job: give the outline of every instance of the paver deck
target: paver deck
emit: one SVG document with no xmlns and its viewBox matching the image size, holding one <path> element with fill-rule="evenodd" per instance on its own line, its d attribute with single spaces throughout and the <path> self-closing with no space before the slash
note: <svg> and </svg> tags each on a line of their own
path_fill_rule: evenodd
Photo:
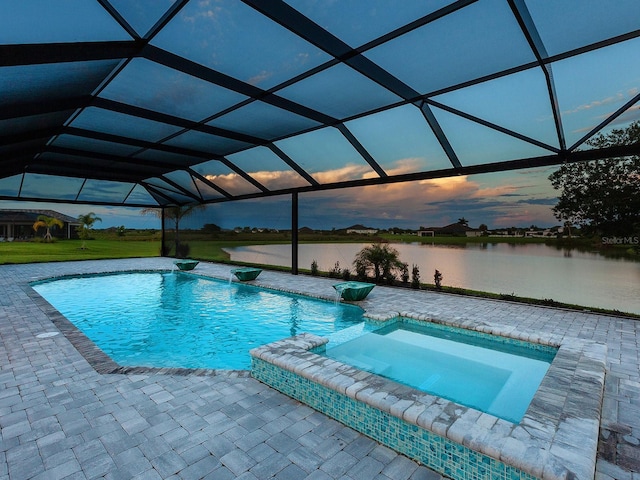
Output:
<svg viewBox="0 0 640 480">
<path fill-rule="evenodd" d="M 439 479 L 437 474 L 252 379 L 246 372 L 211 371 L 193 373 L 139 370 L 132 373 L 101 373 L 73 346 L 84 339 L 65 337 L 57 326 L 59 315 L 30 288 L 28 282 L 58 275 L 148 269 L 174 269 L 171 258 L 142 259 L 0 266 L 0 479 L 128 478 L 303 479 Z M 506 329 L 588 339 L 608 344 L 608 353 L 596 479 L 640 480 L 640 346 L 638 342 L 638 322 L 627 318 L 378 286 L 360 305 L 373 314 L 385 310 L 424 312 L 428 316 L 463 320 L 472 318 Z M 333 299 L 333 280 L 304 276 L 266 271 L 253 283 Z M 230 265 L 200 263 L 194 273 L 229 279 Z"/>
</svg>

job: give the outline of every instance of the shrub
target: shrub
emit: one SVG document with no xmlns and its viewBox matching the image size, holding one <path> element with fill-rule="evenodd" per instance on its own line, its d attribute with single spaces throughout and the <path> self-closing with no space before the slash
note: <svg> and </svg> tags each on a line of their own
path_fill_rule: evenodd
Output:
<svg viewBox="0 0 640 480">
<path fill-rule="evenodd" d="M 411 287 L 415 289 L 419 289 L 420 287 L 420 277 L 419 268 L 415 263 L 412 267 L 412 273 L 411 278 L 412 276 L 411 283 Z"/>
<path fill-rule="evenodd" d="M 434 281 L 435 287 L 439 290 L 441 290 L 442 286 L 441 282 L 442 282 L 443 277 L 441 273 L 436 268 L 434 275 Z"/>
<path fill-rule="evenodd" d="M 329 272 L 329 277 L 332 278 L 340 278 L 341 276 L 341 270 L 339 262 L 337 260 L 332 270 L 330 271 Z"/>
<path fill-rule="evenodd" d="M 311 264 L 311 275 L 313 276 L 317 276 L 319 273 L 317 261 L 314 259 Z"/>
<path fill-rule="evenodd" d="M 349 281 L 351 277 L 351 273 L 349 269 L 347 268 L 346 268 L 342 270 L 342 276 L 343 280 L 348 281 Z"/>
<path fill-rule="evenodd" d="M 401 273 L 400 276 L 403 284 L 407 284 L 409 280 L 409 272 L 408 265 L 407 263 L 403 263 L 400 269 Z"/>
</svg>

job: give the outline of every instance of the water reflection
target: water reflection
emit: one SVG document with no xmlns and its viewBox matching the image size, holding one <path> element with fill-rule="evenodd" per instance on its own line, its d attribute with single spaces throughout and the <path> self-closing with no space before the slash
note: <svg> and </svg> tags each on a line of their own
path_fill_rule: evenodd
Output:
<svg viewBox="0 0 640 480">
<path fill-rule="evenodd" d="M 450 246 L 412 243 L 392 245 L 400 252 L 400 259 L 410 265 L 416 264 L 419 268 L 422 281 L 432 283 L 434 271 L 438 269 L 444 275 L 443 285 L 541 299 L 552 299 L 560 302 L 586 306 L 612 309 L 640 314 L 640 262 L 606 257 L 584 249 L 570 249 L 565 245 L 489 243 Z M 357 252 L 369 244 L 302 244 L 299 250 L 299 267 L 308 269 L 314 259 L 321 271 L 330 271 L 338 259 L 342 267 L 350 267 Z M 246 254 L 243 247 L 228 250 L 233 261 L 290 266 L 290 245 L 251 246 Z"/>
</svg>

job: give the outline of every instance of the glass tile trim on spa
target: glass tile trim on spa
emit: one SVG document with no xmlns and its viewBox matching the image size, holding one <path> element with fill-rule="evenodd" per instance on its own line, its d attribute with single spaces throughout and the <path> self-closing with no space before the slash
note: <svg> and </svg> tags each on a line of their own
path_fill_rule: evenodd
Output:
<svg viewBox="0 0 640 480">
<path fill-rule="evenodd" d="M 68 0 L 62 3 L 24 0 L 0 4 L 0 199 L 157 207 L 195 203 L 210 203 L 283 194 L 509 170 L 640 153 L 640 145 L 609 149 L 585 147 L 585 141 L 599 133 L 626 126 L 638 116 L 640 66 L 634 61 L 640 41 L 640 3 L 632 1 L 578 0 L 542 3 L 531 0 L 481 0 L 314 2 L 303 0 L 220 0 L 214 9 L 199 0 Z M 421 152 L 400 155 L 417 160 L 411 165 L 399 164 L 400 154 L 388 149 L 406 131 L 418 139 Z M 358 172 L 345 180 L 328 174 L 354 164 Z M 486 142 L 496 146 L 494 154 L 481 153 Z M 287 179 L 283 182 L 268 182 L 275 176 Z"/>
<path fill-rule="evenodd" d="M 275 290 L 176 271 L 164 272 L 133 272 L 62 277 L 33 283 L 32 288 L 53 306 L 116 363 L 124 367 L 249 370 L 250 365 L 249 350 L 256 346 L 306 331 L 324 334 L 362 322 L 363 311 L 360 307 Z M 100 302 L 86 302 L 87 298 L 95 298 L 100 297 Z"/>
<path fill-rule="evenodd" d="M 304 334 L 292 339 L 287 339 L 252 350 L 252 376 L 359 431 L 453 479 L 492 478 L 507 480 L 514 478 L 559 480 L 569 478 L 594 478 L 598 433 L 601 416 L 607 347 L 596 342 L 552 335 L 535 335 L 541 348 L 558 347 L 557 353 L 524 417 L 516 424 L 423 392 L 315 353 L 328 343 L 327 338 Z M 480 322 L 475 327 L 465 326 L 479 334 L 500 335 Z M 508 340 L 527 341 L 514 331 Z M 461 328 L 456 322 L 439 322 Z"/>
</svg>

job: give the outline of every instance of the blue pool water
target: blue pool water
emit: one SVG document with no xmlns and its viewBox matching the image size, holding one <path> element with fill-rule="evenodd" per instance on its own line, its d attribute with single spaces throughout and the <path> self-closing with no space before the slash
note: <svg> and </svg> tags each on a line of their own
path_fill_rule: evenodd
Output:
<svg viewBox="0 0 640 480">
<path fill-rule="evenodd" d="M 409 324 L 398 322 L 391 326 L 357 335 L 334 346 L 328 345 L 326 351 L 327 356 L 360 369 L 386 377 L 412 387 L 491 414 L 516 423 L 521 420 L 550 365 L 557 349 L 518 342 L 447 327 Z M 348 336 L 346 330 L 333 337 Z"/>
<path fill-rule="evenodd" d="M 358 307 L 273 291 L 243 284 L 221 281 L 175 271 L 168 273 L 135 273 L 66 278 L 33 284 L 33 288 L 115 361 L 122 366 L 173 367 L 219 369 L 250 369 L 250 358 L 248 351 L 252 348 L 304 332 L 327 335 L 363 321 L 363 311 Z"/>
</svg>

